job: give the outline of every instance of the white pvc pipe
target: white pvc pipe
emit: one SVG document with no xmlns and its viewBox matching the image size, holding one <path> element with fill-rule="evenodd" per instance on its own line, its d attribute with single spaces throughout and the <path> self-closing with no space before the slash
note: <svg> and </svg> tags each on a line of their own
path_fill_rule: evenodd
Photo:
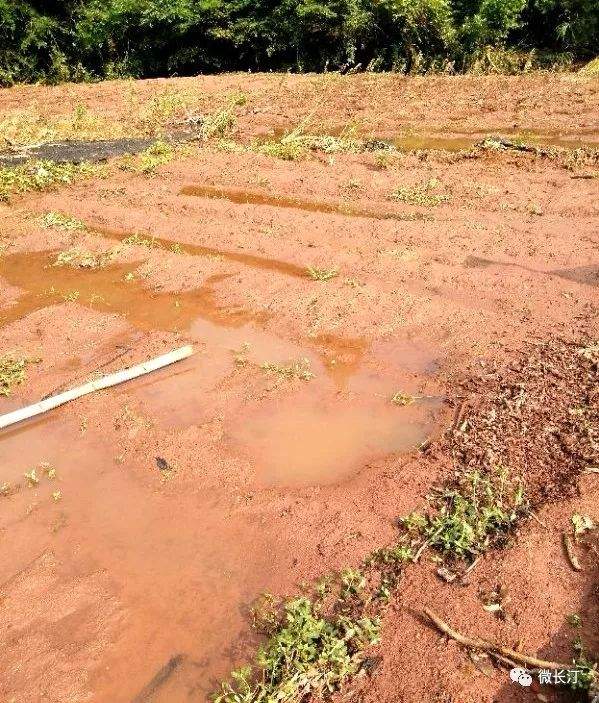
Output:
<svg viewBox="0 0 599 703">
<path fill-rule="evenodd" d="M 193 347 L 188 345 L 143 363 L 103 377 L 78 387 L 53 396 L 34 404 L 0 416 L 0 429 L 4 428 L 48 411 L 87 394 L 125 382 L 154 371 L 193 355 Z"/>
</svg>

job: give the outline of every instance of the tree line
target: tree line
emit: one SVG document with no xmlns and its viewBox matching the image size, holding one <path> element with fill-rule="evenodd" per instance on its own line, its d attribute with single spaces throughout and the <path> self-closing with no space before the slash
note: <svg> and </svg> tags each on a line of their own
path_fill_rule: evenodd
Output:
<svg viewBox="0 0 599 703">
<path fill-rule="evenodd" d="M 6 85 L 18 82 L 78 80 L 118 77 L 152 77 L 226 71 L 259 71 L 392 70 L 415 74 L 433 71 L 457 72 L 475 70 L 519 71 L 532 66 L 550 66 L 591 58 L 599 45 L 599 0 L 0 0 L 0 83 Z"/>
</svg>

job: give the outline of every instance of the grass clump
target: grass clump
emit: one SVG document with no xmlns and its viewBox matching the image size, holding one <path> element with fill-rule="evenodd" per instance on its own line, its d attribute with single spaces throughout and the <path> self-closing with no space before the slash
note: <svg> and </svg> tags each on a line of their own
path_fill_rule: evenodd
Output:
<svg viewBox="0 0 599 703">
<path fill-rule="evenodd" d="M 122 169 L 138 173 L 151 174 L 155 172 L 156 168 L 169 162 L 175 157 L 175 150 L 171 143 L 159 140 L 145 150 L 135 156 L 131 155 L 123 157 L 121 164 Z"/>
<path fill-rule="evenodd" d="M 71 113 L 57 117 L 42 116 L 36 109 L 29 109 L 25 111 L 16 111 L 0 116 L 0 146 L 3 141 L 10 146 L 25 145 L 35 145 L 47 142 L 76 139 L 91 140 L 122 136 L 125 131 L 121 125 L 107 121 L 101 117 L 92 113 L 84 104 L 76 104 Z"/>
<path fill-rule="evenodd" d="M 153 238 L 149 238 L 145 237 L 139 233 L 135 233 L 121 240 L 123 245 L 136 246 L 142 246 L 151 249 L 156 248 L 160 248 L 160 244 Z"/>
<path fill-rule="evenodd" d="M 415 396 L 399 391 L 394 394 L 391 399 L 391 402 L 396 405 L 404 407 L 411 405 L 415 402 L 416 398 Z"/>
<path fill-rule="evenodd" d="M 142 106 L 137 117 L 137 125 L 144 133 L 152 135 L 156 134 L 162 130 L 174 117 L 183 113 L 188 103 L 188 98 L 181 91 L 165 90 L 153 96 Z"/>
<path fill-rule="evenodd" d="M 222 139 L 226 135 L 233 131 L 237 123 L 236 110 L 237 107 L 245 105 L 247 101 L 247 96 L 241 92 L 232 96 L 228 104 L 224 109 L 217 111 L 202 118 L 200 126 L 200 138 L 205 141 L 218 137 Z"/>
<path fill-rule="evenodd" d="M 21 194 L 31 191 L 42 191 L 60 185 L 68 185 L 81 178 L 88 178 L 101 172 L 100 166 L 86 162 L 80 164 L 62 163 L 56 163 L 49 161 L 33 161 L 14 167 L 0 167 L 0 201 L 8 201 L 14 194 Z"/>
<path fill-rule="evenodd" d="M 53 228 L 68 231 L 85 230 L 86 226 L 82 221 L 76 218 L 56 212 L 49 212 L 42 216 L 41 221 L 42 226 L 46 228 Z"/>
<path fill-rule="evenodd" d="M 269 362 L 262 363 L 260 368 L 268 374 L 277 374 L 289 380 L 295 378 L 306 381 L 310 380 L 314 377 L 309 360 L 305 358 L 288 364 L 280 364 Z"/>
<path fill-rule="evenodd" d="M 306 157 L 309 151 L 305 142 L 301 136 L 295 132 L 292 132 L 279 139 L 264 142 L 255 146 L 254 149 L 258 153 L 283 160 L 292 161 L 297 161 Z"/>
<path fill-rule="evenodd" d="M 587 62 L 584 66 L 580 68 L 578 72 L 580 75 L 591 76 L 599 76 L 599 56 Z"/>
<path fill-rule="evenodd" d="M 572 668 L 577 670 L 578 674 L 576 678 L 571 680 L 568 685 L 570 689 L 579 692 L 585 691 L 589 692 L 589 700 L 594 700 L 593 694 L 598 692 L 599 684 L 599 675 L 598 662 L 592 660 L 587 653 L 585 646 L 580 636 L 574 638 L 573 647 L 575 654 Z M 593 693 L 591 693 L 591 688 L 593 688 Z"/>
<path fill-rule="evenodd" d="M 338 276 L 339 272 L 338 268 L 329 268 L 331 269 L 314 267 L 310 266 L 307 270 L 307 274 L 312 280 L 325 282 L 330 280 Z"/>
<path fill-rule="evenodd" d="M 365 648 L 378 642 L 380 625 L 377 618 L 361 618 L 355 621 L 346 616 L 337 616 L 327 619 L 318 613 L 309 599 L 301 597 L 289 601 L 284 605 L 282 618 L 268 641 L 258 652 L 255 667 L 247 666 L 231 673 L 232 680 L 222 683 L 220 692 L 214 697 L 215 703 L 286 703 L 300 700 L 311 694 L 319 698 L 338 690 L 345 680 L 360 669 Z"/>
<path fill-rule="evenodd" d="M 30 360 L 23 358 L 18 358 L 6 353 L 6 355 L 0 356 L 0 396 L 9 396 L 15 386 L 20 385 L 25 380 L 26 374 L 25 369 Z"/>
<path fill-rule="evenodd" d="M 475 470 L 465 473 L 457 479 L 454 485 L 441 490 L 432 501 L 437 510 L 428 514 L 413 513 L 399 522 L 409 533 L 419 535 L 428 546 L 451 558 L 463 558 L 474 560 L 492 546 L 497 546 L 502 543 L 528 509 L 528 504 L 524 497 L 522 483 L 509 477 L 507 470 L 499 469 L 493 474 L 484 474 Z"/>
<path fill-rule="evenodd" d="M 403 186 L 398 188 L 391 194 L 390 198 L 407 204 L 420 206 L 433 207 L 449 201 L 449 195 L 442 193 L 435 192 L 440 185 L 438 179 L 432 179 L 413 186 Z"/>
<path fill-rule="evenodd" d="M 74 268 L 95 269 L 102 268 L 109 264 L 120 251 L 116 248 L 103 252 L 95 253 L 77 248 L 73 248 L 68 250 L 60 252 L 52 265 L 57 267 L 66 266 Z"/>
</svg>

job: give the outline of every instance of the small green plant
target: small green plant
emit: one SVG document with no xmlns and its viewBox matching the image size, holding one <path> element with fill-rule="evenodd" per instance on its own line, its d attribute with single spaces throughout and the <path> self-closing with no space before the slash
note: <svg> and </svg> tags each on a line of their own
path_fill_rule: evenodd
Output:
<svg viewBox="0 0 599 703">
<path fill-rule="evenodd" d="M 38 485 L 40 481 L 35 468 L 32 468 L 29 472 L 25 472 L 24 476 L 28 486 L 30 488 Z"/>
<path fill-rule="evenodd" d="M 200 138 L 206 141 L 216 137 L 222 138 L 231 132 L 235 128 L 237 121 L 235 113 L 235 108 L 240 105 L 239 98 L 230 100 L 230 104 L 224 109 L 206 116 L 202 119 L 200 129 Z"/>
<path fill-rule="evenodd" d="M 572 514 L 571 520 L 574 529 L 574 533 L 577 537 L 584 534 L 585 532 L 593 530 L 595 527 L 593 520 L 589 516 L 578 514 Z"/>
<path fill-rule="evenodd" d="M 390 547 L 386 547 L 373 551 L 367 561 L 385 565 L 399 565 L 413 560 L 414 556 L 413 549 L 408 545 L 401 542 Z"/>
<path fill-rule="evenodd" d="M 123 157 L 121 161 L 121 169 L 139 173 L 150 174 L 155 172 L 156 168 L 167 163 L 173 159 L 175 154 L 175 150 L 171 144 L 164 141 L 158 140 L 145 150 L 136 155 L 131 155 Z"/>
<path fill-rule="evenodd" d="M 582 620 L 581 616 L 577 613 L 573 613 L 568 615 L 566 619 L 569 625 L 576 628 L 581 628 L 582 626 Z"/>
<path fill-rule="evenodd" d="M 391 402 L 399 406 L 407 406 L 411 405 L 415 402 L 416 398 L 415 396 L 399 391 L 394 394 L 391 399 Z"/>
<path fill-rule="evenodd" d="M 492 546 L 501 543 L 528 509 L 521 482 L 509 478 L 507 470 L 498 468 L 494 474 L 488 475 L 473 471 L 463 474 L 454 485 L 441 491 L 434 499 L 435 512 L 424 515 L 415 513 L 400 521 L 408 533 L 419 535 L 428 546 L 437 550 L 446 556 L 473 560 Z"/>
<path fill-rule="evenodd" d="M 187 106 L 187 97 L 179 91 L 166 90 L 153 96 L 141 107 L 136 118 L 137 125 L 143 133 L 151 135 L 157 134 L 163 131 L 163 129 L 177 114 L 181 114 Z"/>
<path fill-rule="evenodd" d="M 74 268 L 78 268 L 95 269 L 102 268 L 109 264 L 119 252 L 120 248 L 113 248 L 107 251 L 96 253 L 77 248 L 73 248 L 68 250 L 63 251 L 58 254 L 52 266 L 68 266 Z"/>
<path fill-rule="evenodd" d="M 314 373 L 311 370 L 311 365 L 309 360 L 304 358 L 289 364 L 280 364 L 269 362 L 264 362 L 260 367 L 268 374 L 276 374 L 288 379 L 297 378 L 306 381 L 310 380 L 314 377 Z"/>
<path fill-rule="evenodd" d="M 41 221 L 42 226 L 46 228 L 53 228 L 68 231 L 84 230 L 87 226 L 82 221 L 76 218 L 56 212 L 49 212 L 42 216 Z"/>
<path fill-rule="evenodd" d="M 297 161 L 306 157 L 308 153 L 308 148 L 302 139 L 292 133 L 278 140 L 267 141 L 255 146 L 254 150 L 261 154 L 287 161 Z"/>
<path fill-rule="evenodd" d="M 358 595 L 366 587 L 366 580 L 362 572 L 356 569 L 346 568 L 341 572 L 340 577 L 342 587 L 340 596 L 342 600 L 352 595 Z"/>
<path fill-rule="evenodd" d="M 266 644 L 259 650 L 255 667 L 247 666 L 231 673 L 231 680 L 222 683 L 220 691 L 214 698 L 215 703 L 291 703 L 312 695 L 318 698 L 336 692 L 347 678 L 358 671 L 363 660 L 363 649 L 378 642 L 380 626 L 378 619 L 361 618 L 356 621 L 342 615 L 328 619 L 315 614 L 312 602 L 306 598 L 296 598 L 286 603 L 283 608 L 283 619 Z"/>
<path fill-rule="evenodd" d="M 27 358 L 17 358 L 10 355 L 0 356 L 0 396 L 9 396 L 14 386 L 19 385 L 25 380 L 26 375 L 25 368 L 28 362 Z"/>
<path fill-rule="evenodd" d="M 326 282 L 338 276 L 339 272 L 338 268 L 330 268 L 332 269 L 313 267 L 308 267 L 307 272 L 308 276 L 313 280 Z"/>
<path fill-rule="evenodd" d="M 574 639 L 573 648 L 575 652 L 575 657 L 573 661 L 573 669 L 578 670 L 578 675 L 570 681 L 569 687 L 576 691 L 590 691 L 591 687 L 597 684 L 599 678 L 598 663 L 591 660 L 587 654 L 582 639 L 579 635 Z"/>
<path fill-rule="evenodd" d="M 60 185 L 68 185 L 79 179 L 89 178 L 102 172 L 99 165 L 84 162 L 80 164 L 58 163 L 47 161 L 32 161 L 16 167 L 0 167 L 0 201 L 8 201 L 11 196 L 37 190 L 42 191 Z"/>
<path fill-rule="evenodd" d="M 390 195 L 391 199 L 406 203 L 406 204 L 433 207 L 449 201 L 449 197 L 447 194 L 434 192 L 440 185 L 436 179 L 431 179 L 414 186 L 404 186 L 397 189 Z"/>
<path fill-rule="evenodd" d="M 160 243 L 155 240 L 155 238 L 149 238 L 145 237 L 139 233 L 135 233 L 127 237 L 122 240 L 122 244 L 132 246 L 141 246 L 152 249 L 155 248 L 160 248 Z"/>
</svg>

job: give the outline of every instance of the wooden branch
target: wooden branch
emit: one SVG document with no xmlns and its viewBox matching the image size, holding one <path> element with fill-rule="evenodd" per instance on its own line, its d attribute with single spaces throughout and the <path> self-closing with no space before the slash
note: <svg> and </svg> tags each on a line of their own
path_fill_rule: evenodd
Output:
<svg viewBox="0 0 599 703">
<path fill-rule="evenodd" d="M 571 539 L 565 531 L 562 536 L 563 540 L 564 548 L 569 561 L 573 569 L 577 571 L 581 571 L 582 567 L 574 551 Z"/>
<path fill-rule="evenodd" d="M 191 356 L 193 352 L 193 346 L 185 346 L 151 360 L 87 383 L 81 386 L 43 400 L 37 403 L 0 416 L 0 429 L 4 428 L 48 411 L 90 393 L 126 382 L 164 367 Z"/>
<path fill-rule="evenodd" d="M 499 644 L 476 638 L 472 638 L 465 636 L 454 630 L 438 616 L 435 612 L 426 607 L 423 612 L 440 631 L 463 646 L 470 648 L 482 650 L 487 652 L 492 655 L 529 666 L 540 669 L 549 669 L 553 670 L 568 669 L 570 665 L 538 659 L 521 653 Z"/>
</svg>

